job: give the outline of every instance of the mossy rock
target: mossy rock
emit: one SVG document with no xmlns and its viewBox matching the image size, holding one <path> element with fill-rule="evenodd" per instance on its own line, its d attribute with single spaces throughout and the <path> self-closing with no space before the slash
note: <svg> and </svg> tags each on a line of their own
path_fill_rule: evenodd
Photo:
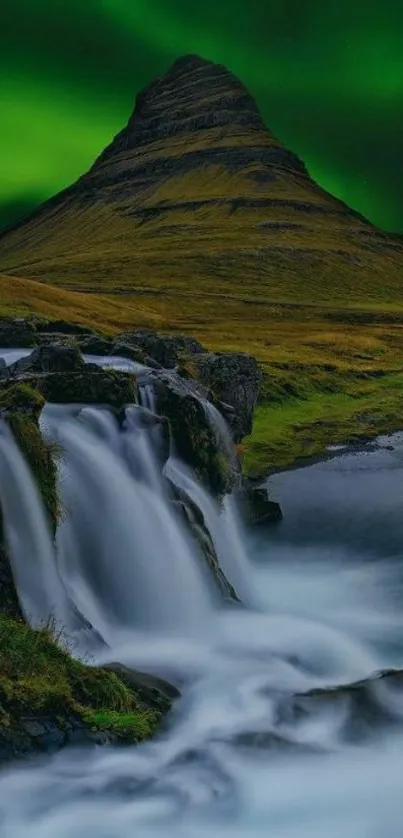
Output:
<svg viewBox="0 0 403 838">
<path fill-rule="evenodd" d="M 9 375 L 14 376 L 26 373 L 74 372 L 79 371 L 84 367 L 84 359 L 78 347 L 74 345 L 66 345 L 61 343 L 42 345 L 35 348 L 31 354 L 25 357 L 21 358 L 9 367 Z"/>
<path fill-rule="evenodd" d="M 35 385 L 47 402 L 64 403 L 106 404 L 119 410 L 123 405 L 135 403 L 137 397 L 137 387 L 135 377 L 131 374 L 113 370 L 105 370 L 93 365 L 86 365 L 81 371 L 72 373 L 54 373 L 35 379 Z"/>
<path fill-rule="evenodd" d="M 231 464 L 226 452 L 219 450 L 214 432 L 209 425 L 205 410 L 199 398 L 191 393 L 186 391 L 180 382 L 172 377 L 163 381 L 159 379 L 156 383 L 158 411 L 169 419 L 172 436 L 178 454 L 182 460 L 194 470 L 202 484 L 211 491 L 214 496 L 221 496 L 231 490 L 233 479 Z"/>
<path fill-rule="evenodd" d="M 151 736 L 158 728 L 162 715 L 162 709 L 153 702 L 146 703 L 114 672 L 88 666 L 72 658 L 69 651 L 60 641 L 56 644 L 53 627 L 47 627 L 34 631 L 21 620 L 0 615 L 0 762 L 43 750 L 53 750 L 74 742 L 82 744 L 116 742 L 139 742 Z M 168 710 L 171 703 L 166 699 L 163 709 Z"/>
</svg>

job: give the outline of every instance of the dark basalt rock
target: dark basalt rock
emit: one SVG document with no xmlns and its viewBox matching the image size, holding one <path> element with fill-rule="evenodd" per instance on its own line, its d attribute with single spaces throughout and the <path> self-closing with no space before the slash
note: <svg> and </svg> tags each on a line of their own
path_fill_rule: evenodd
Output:
<svg viewBox="0 0 403 838">
<path fill-rule="evenodd" d="M 281 521 L 283 516 L 280 505 L 269 498 L 267 488 L 260 486 L 254 486 L 246 483 L 243 488 L 238 494 L 241 507 L 247 522 L 253 525 L 269 525 Z"/>
<path fill-rule="evenodd" d="M 241 353 L 204 353 L 200 355 L 195 355 L 184 365 L 186 370 L 211 391 L 214 396 L 221 406 L 222 411 L 231 429 L 234 441 L 239 442 L 251 432 L 253 415 L 258 396 L 262 373 L 256 360 L 253 356 Z M 226 405 L 230 406 L 230 410 L 226 410 Z"/>
<path fill-rule="evenodd" d="M 68 372 L 79 371 L 84 368 L 84 360 L 78 348 L 74 346 L 68 346 L 61 344 L 51 344 L 37 347 L 29 356 L 20 359 L 9 367 L 9 374 L 13 377 L 24 373 L 61 372 Z"/>
<path fill-rule="evenodd" d="M 142 351 L 146 357 L 147 356 L 155 361 L 166 369 L 173 369 L 184 355 L 192 355 L 196 353 L 203 353 L 204 349 L 198 341 L 191 337 L 179 335 L 174 336 L 159 334 L 149 330 L 140 330 L 133 332 L 128 332 L 121 334 L 117 340 L 117 344 L 122 343 L 136 348 Z"/>
<path fill-rule="evenodd" d="M 358 741 L 369 735 L 373 735 L 375 730 L 396 723 L 400 723 L 401 715 L 397 702 L 399 698 L 403 701 L 403 671 L 391 669 L 379 672 L 368 678 L 360 681 L 335 687 L 313 689 L 305 693 L 297 694 L 286 699 L 280 711 L 281 720 L 288 722 L 300 721 L 312 714 L 316 716 L 318 710 L 328 708 L 334 712 L 345 710 L 345 716 L 340 716 L 343 720 L 343 733 L 348 741 L 354 739 Z M 393 702 L 389 699 L 393 694 Z"/>
<path fill-rule="evenodd" d="M 69 745 L 82 746 L 114 744 L 118 739 L 110 733 L 93 731 L 83 723 L 79 717 L 71 714 L 60 722 L 55 715 L 44 715 L 28 716 L 20 720 L 19 729 L 9 728 L 0 729 L 0 764 L 6 764 L 16 760 L 40 754 L 52 754 Z"/>
<path fill-rule="evenodd" d="M 138 346 L 118 341 L 112 344 L 112 346 L 109 354 L 122 357 L 145 366 L 160 369 L 161 365 L 146 354 L 145 351 Z"/>
<path fill-rule="evenodd" d="M 43 334 L 57 334 L 75 336 L 83 335 L 88 336 L 91 334 L 96 335 L 89 327 L 63 320 L 53 320 L 51 321 L 41 321 L 38 325 L 37 331 Z"/>
<path fill-rule="evenodd" d="M 205 522 L 203 515 L 198 507 L 191 499 L 188 494 L 170 482 L 171 489 L 175 500 L 174 502 L 184 519 L 187 527 L 200 549 L 201 554 L 208 566 L 217 585 L 220 594 L 225 602 L 241 603 L 234 588 L 225 575 L 221 568 L 211 536 Z"/>
<path fill-rule="evenodd" d="M 32 385 L 36 387 L 46 401 L 57 403 L 105 404 L 119 410 L 126 405 L 134 403 L 137 398 L 137 387 L 135 378 L 132 374 L 113 370 L 105 370 L 95 365 L 88 364 L 78 371 L 59 373 L 51 373 L 30 379 Z"/>
<path fill-rule="evenodd" d="M 105 356 L 112 354 L 113 341 L 111 339 L 103 338 L 95 335 L 93 336 L 88 336 L 78 342 L 79 349 L 83 354 Z"/>
<path fill-rule="evenodd" d="M 203 405 L 203 398 L 175 373 L 153 373 L 151 379 L 154 386 L 158 412 L 169 419 L 173 441 L 179 457 L 194 470 L 203 485 L 215 496 L 220 496 L 230 491 L 234 483 L 234 475 L 229 452 L 219 449 L 214 431 L 209 423 L 207 413 Z"/>
<path fill-rule="evenodd" d="M 36 328 L 34 323 L 23 318 L 0 318 L 0 347 L 7 348 L 20 347 L 24 348 L 34 346 L 36 341 Z"/>
</svg>

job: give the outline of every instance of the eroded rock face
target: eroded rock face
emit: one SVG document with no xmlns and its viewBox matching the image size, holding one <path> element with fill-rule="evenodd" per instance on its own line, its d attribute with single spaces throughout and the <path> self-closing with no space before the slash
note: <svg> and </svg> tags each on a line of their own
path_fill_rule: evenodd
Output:
<svg viewBox="0 0 403 838">
<path fill-rule="evenodd" d="M 192 337 L 180 335 L 165 335 L 156 333 L 150 330 L 139 330 L 132 332 L 127 332 L 120 335 L 117 342 L 138 348 L 147 356 L 157 362 L 166 369 L 171 369 L 175 367 L 183 355 L 192 355 L 196 353 L 202 353 L 205 351 L 201 344 Z"/>
<path fill-rule="evenodd" d="M 23 373 L 62 372 L 68 372 L 79 371 L 84 368 L 84 360 L 78 348 L 73 345 L 53 344 L 36 347 L 29 356 L 20 359 L 9 367 L 9 376 L 16 376 Z"/>
<path fill-rule="evenodd" d="M 201 396 L 192 391 L 191 387 L 177 375 L 165 373 L 155 373 L 152 379 L 155 392 L 158 412 L 167 417 L 170 423 L 175 450 L 181 459 L 194 470 L 202 484 L 215 496 L 221 496 L 232 489 L 234 478 L 231 461 L 228 452 L 219 447 L 216 436 L 210 422 Z"/>
<path fill-rule="evenodd" d="M 0 347 L 6 348 L 19 347 L 29 347 L 35 345 L 36 328 L 32 321 L 22 318 L 0 318 Z"/>
<path fill-rule="evenodd" d="M 280 505 L 269 498 L 268 492 L 266 486 L 254 486 L 245 482 L 243 489 L 239 494 L 240 505 L 247 523 L 254 525 L 270 525 L 278 522 L 282 520 L 282 513 Z"/>
<path fill-rule="evenodd" d="M 109 405 L 114 408 L 119 410 L 126 405 L 135 402 L 137 397 L 137 387 L 135 378 L 132 374 L 111 370 L 105 370 L 95 365 L 88 364 L 78 371 L 60 373 L 56 372 L 32 379 L 32 382 L 46 400 L 55 403 L 73 403 Z"/>
<path fill-rule="evenodd" d="M 258 396 L 262 373 L 256 360 L 253 356 L 241 353 L 206 353 L 199 355 L 194 355 L 184 367 L 207 388 L 213 393 L 232 431 L 233 438 L 236 443 L 251 432 L 253 415 Z"/>
</svg>

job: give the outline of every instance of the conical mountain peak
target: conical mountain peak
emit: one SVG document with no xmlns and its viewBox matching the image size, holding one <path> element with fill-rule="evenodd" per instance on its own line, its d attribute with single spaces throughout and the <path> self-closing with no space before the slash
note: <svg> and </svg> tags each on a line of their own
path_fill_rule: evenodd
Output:
<svg viewBox="0 0 403 838">
<path fill-rule="evenodd" d="M 249 298 L 272 300 L 320 299 L 355 299 L 378 294 L 376 276 L 388 287 L 388 299 L 401 299 L 403 255 L 402 241 L 381 232 L 314 182 L 298 156 L 286 148 L 265 126 L 253 96 L 230 69 L 196 55 L 184 55 L 136 96 L 135 108 L 127 124 L 85 174 L 78 181 L 0 237 L 0 269 L 13 275 L 55 282 L 68 288 L 143 293 L 190 295 L 195 291 L 223 300 L 247 289 Z"/>
<path fill-rule="evenodd" d="M 256 129 L 265 129 L 255 100 L 241 81 L 229 70 L 221 65 L 195 55 L 187 55 L 177 59 L 165 74 L 161 75 L 137 95 L 134 110 L 126 127 L 102 155 L 102 159 L 123 149 L 134 148 L 173 136 L 185 133 L 193 134 L 197 131 L 221 130 L 230 132 L 241 128 Z"/>
</svg>

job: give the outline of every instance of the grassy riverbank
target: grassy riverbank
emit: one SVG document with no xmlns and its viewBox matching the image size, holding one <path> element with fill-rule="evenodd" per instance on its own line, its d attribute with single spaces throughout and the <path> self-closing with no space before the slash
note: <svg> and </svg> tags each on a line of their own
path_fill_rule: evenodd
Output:
<svg viewBox="0 0 403 838">
<path fill-rule="evenodd" d="M 292 301 L 289 288 L 285 284 L 283 298 L 275 300 L 248 294 L 247 287 L 233 286 L 225 293 L 196 289 L 189 291 L 171 291 L 168 286 L 158 292 L 145 288 L 136 294 L 73 292 L 42 283 L 10 277 L 0 277 L 0 314 L 35 314 L 53 319 L 62 317 L 111 334 L 130 328 L 147 327 L 166 332 L 188 334 L 197 338 L 207 347 L 221 351 L 242 351 L 252 353 L 261 363 L 265 376 L 252 434 L 243 444 L 245 473 L 254 475 L 290 465 L 300 458 L 320 455 L 327 445 L 350 441 L 401 428 L 403 420 L 402 389 L 403 377 L 403 304 L 382 301 L 382 285 L 376 277 L 370 302 L 360 302 L 358 291 L 343 302 L 337 283 L 327 302 L 310 302 L 310 288 L 306 288 L 305 300 Z"/>
<path fill-rule="evenodd" d="M 51 625 L 35 632 L 18 618 L 0 615 L 0 748 L 5 735 L 11 743 L 14 737 L 29 736 L 33 721 L 36 726 L 47 723 L 50 718 L 60 734 L 81 724 L 85 730 L 107 733 L 115 739 L 134 742 L 147 738 L 155 731 L 161 716 L 157 711 L 146 707 L 136 695 L 115 673 L 87 666 L 72 657 L 70 651 L 64 643 L 62 634 Z"/>
</svg>

